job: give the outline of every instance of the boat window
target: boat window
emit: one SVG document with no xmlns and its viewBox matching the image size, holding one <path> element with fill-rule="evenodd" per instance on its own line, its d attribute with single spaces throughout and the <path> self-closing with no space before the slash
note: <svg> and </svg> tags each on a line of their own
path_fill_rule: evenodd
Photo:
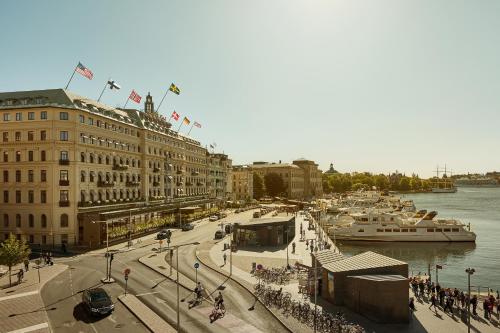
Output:
<svg viewBox="0 0 500 333">
<path fill-rule="evenodd" d="M 449 232 L 452 230 L 448 228 L 446 228 L 445 227 L 444 232 Z"/>
<path fill-rule="evenodd" d="M 408 229 L 401 229 L 401 232 L 408 232 Z"/>
<path fill-rule="evenodd" d="M 359 229 L 358 232 L 364 232 L 364 229 Z"/>
<path fill-rule="evenodd" d="M 427 232 L 434 232 L 434 229 L 433 228 L 429 228 L 428 227 Z"/>
<path fill-rule="evenodd" d="M 410 232 L 416 232 L 416 229 L 409 229 Z"/>
<path fill-rule="evenodd" d="M 442 232 L 442 229 L 438 228 L 437 230 L 436 228 L 436 232 Z"/>
<path fill-rule="evenodd" d="M 400 232 L 400 229 L 393 229 L 393 232 Z"/>
<path fill-rule="evenodd" d="M 377 229 L 377 232 L 383 232 L 385 230 L 381 229 Z"/>
<path fill-rule="evenodd" d="M 385 232 L 392 232 L 392 229 L 385 229 Z"/>
<path fill-rule="evenodd" d="M 459 229 L 457 228 L 452 228 L 452 232 L 459 232 Z"/>
</svg>

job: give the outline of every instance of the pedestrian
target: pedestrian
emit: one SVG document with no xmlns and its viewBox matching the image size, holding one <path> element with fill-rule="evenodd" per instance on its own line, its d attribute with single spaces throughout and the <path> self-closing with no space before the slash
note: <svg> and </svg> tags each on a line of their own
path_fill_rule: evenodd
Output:
<svg viewBox="0 0 500 333">
<path fill-rule="evenodd" d="M 313 242 L 311 240 L 310 244 L 310 248 L 311 254 L 313 252 L 314 248 Z"/>
<path fill-rule="evenodd" d="M 292 244 L 292 253 L 295 253 L 296 244 L 294 241 Z"/>
<path fill-rule="evenodd" d="M 454 301 L 455 300 L 454 297 L 449 296 L 448 299 L 449 297 L 449 302 L 450 306 L 449 306 L 452 316 L 454 315 L 453 309 Z"/>
<path fill-rule="evenodd" d="M 432 293 L 430 298 L 431 304 L 429 307 L 430 310 L 433 306 L 434 308 L 435 313 L 437 313 L 436 300 L 436 295 L 433 293 Z"/>
<path fill-rule="evenodd" d="M 460 302 L 461 308 L 464 308 L 465 306 L 465 295 L 463 291 L 461 291 L 459 298 L 460 298 Z"/>
<path fill-rule="evenodd" d="M 489 300 L 490 299 L 486 298 L 485 299 L 483 302 L 484 317 L 485 319 L 489 319 Z"/>
<path fill-rule="evenodd" d="M 25 271 L 28 272 L 29 268 L 29 260 L 27 259 L 25 259 L 24 262 Z"/>
<path fill-rule="evenodd" d="M 61 247 L 62 249 L 62 251 L 65 255 L 67 253 L 66 244 L 67 243 L 62 243 Z"/>
<path fill-rule="evenodd" d="M 225 252 L 223 255 L 224 265 L 226 265 L 227 258 L 227 254 Z"/>
<path fill-rule="evenodd" d="M 414 298 L 412 297 L 410 297 L 409 303 L 409 307 L 413 314 L 414 310 L 415 312 L 416 310 L 414 302 Z"/>
<path fill-rule="evenodd" d="M 473 311 L 473 315 L 477 316 L 477 310 L 476 312 L 477 306 L 477 301 L 478 303 L 477 295 L 474 295 L 470 301 L 470 302 L 472 305 Z"/>
<path fill-rule="evenodd" d="M 22 269 L 20 269 L 17 275 L 18 279 L 18 284 L 20 284 L 22 282 L 24 274 Z"/>
<path fill-rule="evenodd" d="M 443 311 L 446 313 L 448 308 L 450 308 L 451 311 L 450 304 L 450 297 L 446 297 L 445 304 Z"/>
</svg>

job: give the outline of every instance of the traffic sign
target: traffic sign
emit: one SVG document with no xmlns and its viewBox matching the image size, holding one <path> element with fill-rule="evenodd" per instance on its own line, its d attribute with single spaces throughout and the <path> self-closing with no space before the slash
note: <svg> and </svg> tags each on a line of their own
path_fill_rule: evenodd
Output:
<svg viewBox="0 0 500 333">
<path fill-rule="evenodd" d="M 197 269 L 198 269 L 200 265 L 199 264 L 197 261 L 194 265 L 194 268 Z"/>
</svg>

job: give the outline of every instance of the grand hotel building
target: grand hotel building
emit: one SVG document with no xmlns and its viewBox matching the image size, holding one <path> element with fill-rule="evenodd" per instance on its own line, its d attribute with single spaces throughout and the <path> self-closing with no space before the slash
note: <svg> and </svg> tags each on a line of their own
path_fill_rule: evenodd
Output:
<svg viewBox="0 0 500 333">
<path fill-rule="evenodd" d="M 0 93 L 0 208 L 0 240 L 12 233 L 32 244 L 57 245 L 63 243 L 93 247 L 105 244 L 106 224 L 113 230 L 125 229 L 138 233 L 153 229 L 147 225 L 162 216 L 175 217 L 186 208 L 205 209 L 224 203 L 229 198 L 231 162 L 227 155 L 211 153 L 197 141 L 171 130 L 171 124 L 154 110 L 153 98 L 148 94 L 143 110 L 113 108 L 62 89 Z M 114 232 L 116 238 L 124 237 L 124 232 Z"/>
</svg>

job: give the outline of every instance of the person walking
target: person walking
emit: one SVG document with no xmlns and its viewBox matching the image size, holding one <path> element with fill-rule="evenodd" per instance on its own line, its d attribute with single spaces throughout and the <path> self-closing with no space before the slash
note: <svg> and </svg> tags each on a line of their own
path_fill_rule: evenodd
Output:
<svg viewBox="0 0 500 333">
<path fill-rule="evenodd" d="M 20 284 L 21 283 L 23 279 L 24 273 L 22 269 L 21 268 L 18 272 L 17 276 L 18 280 L 18 284 Z"/>
<path fill-rule="evenodd" d="M 436 299 L 436 296 L 433 292 L 431 295 L 430 301 L 431 299 L 431 306 L 430 304 L 429 308 L 430 310 L 433 306 L 434 308 L 434 310 L 437 315 Z"/>
<path fill-rule="evenodd" d="M 477 304 L 478 302 L 477 295 L 474 295 L 470 301 L 471 304 L 473 309 L 473 315 L 477 316 Z"/>
<path fill-rule="evenodd" d="M 486 298 L 485 299 L 483 302 L 484 317 L 485 319 L 489 319 L 489 300 L 490 299 Z"/>
<path fill-rule="evenodd" d="M 29 268 L 29 260 L 27 259 L 25 259 L 24 262 L 25 271 L 28 272 Z"/>
<path fill-rule="evenodd" d="M 414 298 L 412 297 L 410 297 L 409 302 L 409 307 L 412 312 L 412 313 L 416 311 L 415 305 L 414 302 Z"/>
<path fill-rule="evenodd" d="M 227 254 L 226 255 L 225 251 L 223 255 L 224 265 L 226 265 L 227 258 Z"/>
<path fill-rule="evenodd" d="M 296 244 L 294 241 L 292 244 L 292 252 L 294 255 L 295 252 Z"/>
</svg>

